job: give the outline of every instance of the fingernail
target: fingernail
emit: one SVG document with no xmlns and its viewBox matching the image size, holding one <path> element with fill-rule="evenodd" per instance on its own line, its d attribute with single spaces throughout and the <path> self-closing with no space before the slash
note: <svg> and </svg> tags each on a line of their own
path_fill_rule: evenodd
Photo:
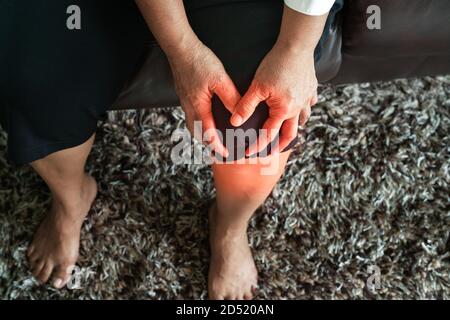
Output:
<svg viewBox="0 0 450 320">
<path fill-rule="evenodd" d="M 231 119 L 232 124 L 235 126 L 240 126 L 242 122 L 242 117 L 240 115 L 236 114 L 234 114 Z"/>
<path fill-rule="evenodd" d="M 58 278 L 58 279 L 55 280 L 53 284 L 55 288 L 58 288 L 59 289 L 62 285 L 63 280 Z"/>
</svg>

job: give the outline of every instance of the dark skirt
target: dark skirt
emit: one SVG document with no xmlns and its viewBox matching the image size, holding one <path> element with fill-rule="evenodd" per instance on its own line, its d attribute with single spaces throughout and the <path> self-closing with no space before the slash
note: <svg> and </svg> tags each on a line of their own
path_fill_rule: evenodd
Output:
<svg viewBox="0 0 450 320">
<path fill-rule="evenodd" d="M 133 0 L 102 1 L 98 0 L 0 0 L 0 123 L 8 135 L 8 156 L 11 162 L 18 164 L 30 163 L 55 152 L 82 144 L 95 133 L 98 120 L 102 118 L 117 96 L 125 82 L 137 68 L 145 51 L 145 45 L 152 37 Z M 282 0 L 213 0 L 203 1 L 189 0 L 185 2 L 191 25 L 201 40 L 215 52 L 242 93 L 246 90 L 260 62 L 274 44 L 280 27 L 283 4 Z M 232 126 L 224 119 L 230 116 L 216 97 L 213 101 L 214 116 L 219 130 L 223 131 Z M 67 8 L 71 5 L 77 5 L 81 10 L 81 29 L 69 29 L 66 24 L 68 17 Z M 243 125 L 257 129 L 261 127 L 267 117 L 267 108 L 258 108 L 251 122 Z M 333 14 L 341 8 L 340 2 L 333 9 Z"/>
</svg>

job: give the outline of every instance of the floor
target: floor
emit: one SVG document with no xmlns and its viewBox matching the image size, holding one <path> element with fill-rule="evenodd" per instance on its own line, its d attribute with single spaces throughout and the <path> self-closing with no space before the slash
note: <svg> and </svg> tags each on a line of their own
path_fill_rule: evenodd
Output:
<svg viewBox="0 0 450 320">
<path fill-rule="evenodd" d="M 320 87 L 320 103 L 314 109 L 310 122 L 301 135 L 300 144 L 290 159 L 288 169 L 276 189 L 252 220 L 249 232 L 260 276 L 259 299 L 371 299 L 450 298 L 450 207 L 449 203 L 450 165 L 450 75 L 370 84 L 351 85 L 335 88 L 330 86 Z M 79 269 L 79 289 L 56 290 L 36 283 L 28 270 L 25 255 L 27 244 L 49 204 L 48 192 L 45 186 L 28 167 L 14 168 L 6 163 L 5 134 L 0 132 L 0 298 L 109 299 L 141 298 L 148 299 L 205 298 L 208 260 L 206 205 L 214 195 L 210 169 L 204 165 L 174 165 L 170 158 L 170 135 L 174 129 L 184 126 L 182 110 L 177 108 L 109 113 L 109 119 L 100 125 L 96 144 L 89 160 L 88 170 L 99 180 L 100 194 L 83 228 Z"/>
</svg>

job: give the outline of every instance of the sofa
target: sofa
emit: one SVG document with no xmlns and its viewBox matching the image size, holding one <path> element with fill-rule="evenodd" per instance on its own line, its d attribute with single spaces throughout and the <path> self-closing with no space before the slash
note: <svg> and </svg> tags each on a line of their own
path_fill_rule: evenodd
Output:
<svg viewBox="0 0 450 320">
<path fill-rule="evenodd" d="M 344 7 L 330 26 L 324 43 L 321 57 L 316 63 L 317 78 L 320 83 L 344 84 L 387 80 L 399 78 L 417 77 L 450 73 L 450 0 L 346 0 Z M 178 106 L 179 101 L 174 88 L 170 68 L 164 53 L 155 40 L 147 43 L 147 52 L 142 62 L 128 81 L 112 107 L 112 110 Z M 368 28 L 367 20 L 374 13 L 367 8 L 375 6 L 380 9 L 380 28 Z"/>
</svg>

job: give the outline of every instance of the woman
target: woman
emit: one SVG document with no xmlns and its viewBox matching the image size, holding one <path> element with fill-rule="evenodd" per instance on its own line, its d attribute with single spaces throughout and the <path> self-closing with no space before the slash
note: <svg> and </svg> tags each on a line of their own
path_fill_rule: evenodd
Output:
<svg viewBox="0 0 450 320">
<path fill-rule="evenodd" d="M 213 133 L 208 141 L 216 153 L 225 157 L 225 162 L 212 164 L 217 197 L 209 210 L 211 255 L 208 286 L 210 299 L 251 299 L 257 283 L 257 272 L 248 243 L 246 231 L 249 219 L 270 193 L 283 172 L 297 133 L 298 124 L 306 124 L 311 108 L 317 101 L 314 60 L 320 53 L 316 48 L 323 31 L 333 0 L 268 0 L 188 0 L 136 0 L 138 6 L 153 34 L 166 54 L 171 66 L 178 95 L 185 113 L 188 129 L 193 130 L 195 120 L 201 121 L 203 129 Z M 125 81 L 141 58 L 147 33 L 135 7 L 130 1 L 107 2 L 82 0 L 76 1 L 35 1 L 26 5 L 0 0 L 2 28 L 11 39 L 1 48 L 0 113 L 3 125 L 8 132 L 8 155 L 15 163 L 29 163 L 46 182 L 52 193 L 52 207 L 36 233 L 27 251 L 33 273 L 42 283 L 51 279 L 54 286 L 61 289 L 70 278 L 70 267 L 76 263 L 82 222 L 95 198 L 97 190 L 95 180 L 84 172 L 84 167 L 94 139 L 96 122 L 111 104 Z M 225 130 L 238 129 L 268 129 L 260 132 L 257 141 L 237 141 L 230 150 Z M 66 7 L 77 4 L 81 10 L 81 30 L 66 29 Z M 239 161 L 252 156 L 265 161 Z M 332 9 L 333 14 L 343 5 L 338 1 Z M 274 169 L 268 174 L 263 173 L 267 165 Z"/>
</svg>

